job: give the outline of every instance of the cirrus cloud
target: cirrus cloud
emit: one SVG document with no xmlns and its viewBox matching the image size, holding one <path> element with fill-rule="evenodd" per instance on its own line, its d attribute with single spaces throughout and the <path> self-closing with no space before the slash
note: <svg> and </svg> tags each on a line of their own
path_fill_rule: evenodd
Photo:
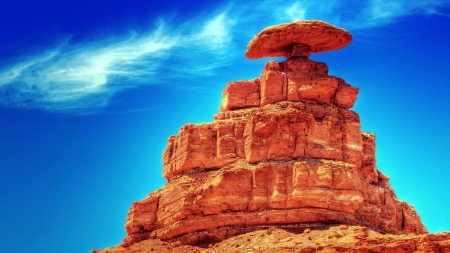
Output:
<svg viewBox="0 0 450 253">
<path fill-rule="evenodd" d="M 334 0 L 318 2 L 299 0 L 288 4 L 284 1 L 270 0 L 262 4 L 252 1 L 243 3 L 231 2 L 224 6 L 220 6 L 209 15 L 204 14 L 173 27 L 169 20 L 160 19 L 157 27 L 145 32 L 131 32 L 122 36 L 117 36 L 91 42 L 72 43 L 70 38 L 39 54 L 30 56 L 26 59 L 17 59 L 13 65 L 0 69 L 0 103 L 7 106 L 44 109 L 63 112 L 91 108 L 100 108 L 107 105 L 110 98 L 118 92 L 131 87 L 156 84 L 182 78 L 191 78 L 214 74 L 215 69 L 230 64 L 241 55 L 236 48 L 246 44 L 252 35 L 268 25 L 305 19 L 320 19 L 348 29 L 368 30 L 373 27 L 384 25 L 394 22 L 400 17 L 411 15 L 441 15 L 439 8 L 446 5 L 446 1 L 440 0 L 413 1 L 401 0 L 394 1 L 378 0 L 358 1 L 354 0 L 340 1 Z M 169 71 L 166 63 L 170 63 L 170 76 L 159 74 Z"/>
</svg>

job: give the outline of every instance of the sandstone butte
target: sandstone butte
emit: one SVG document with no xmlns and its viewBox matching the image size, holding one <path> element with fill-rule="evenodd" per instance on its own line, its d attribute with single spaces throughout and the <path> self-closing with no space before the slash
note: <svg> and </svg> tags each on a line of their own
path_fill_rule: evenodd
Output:
<svg viewBox="0 0 450 253">
<path fill-rule="evenodd" d="M 303 21 L 268 27 L 250 41 L 246 57 L 253 59 L 274 56 L 286 56 L 285 62 L 270 61 L 266 63 L 260 76 L 252 80 L 229 82 L 224 90 L 220 111 L 210 123 L 184 125 L 176 136 L 171 136 L 163 155 L 163 176 L 168 180 L 164 186 L 131 206 L 125 224 L 127 235 L 121 245 L 95 252 L 337 252 L 450 252 L 450 233 L 430 235 L 413 207 L 398 199 L 389 183 L 389 178 L 377 169 L 375 162 L 375 135 L 361 131 L 359 115 L 350 109 L 354 105 L 359 90 L 337 77 L 329 76 L 327 64 L 308 60 L 309 54 L 339 49 L 349 44 L 352 38 L 347 31 L 320 21 Z"/>
</svg>

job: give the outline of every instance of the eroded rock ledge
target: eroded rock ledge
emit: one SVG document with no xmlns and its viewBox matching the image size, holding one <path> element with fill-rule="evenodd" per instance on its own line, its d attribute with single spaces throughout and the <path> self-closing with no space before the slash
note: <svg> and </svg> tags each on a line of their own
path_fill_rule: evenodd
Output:
<svg viewBox="0 0 450 253">
<path fill-rule="evenodd" d="M 302 228 L 328 224 L 362 225 L 374 230 L 396 234 L 408 233 L 421 234 L 427 232 L 413 207 L 397 199 L 385 176 L 375 167 L 375 135 L 362 132 L 358 114 L 348 109 L 354 105 L 358 90 L 341 79 L 327 75 L 327 65 L 302 58 L 292 58 L 280 63 L 273 61 L 267 63 L 260 77 L 249 81 L 232 82 L 224 89 L 221 113 L 214 116 L 214 122 L 197 125 L 189 124 L 182 127 L 178 135 L 170 137 L 163 155 L 163 175 L 169 181 L 163 188 L 151 194 L 144 200 L 133 203 L 126 220 L 126 230 L 129 236 L 123 241 L 125 246 L 147 238 L 166 240 L 183 244 L 197 244 L 203 241 L 218 241 L 240 234 L 273 226 L 281 227 Z"/>
<path fill-rule="evenodd" d="M 149 195 L 145 200 L 133 203 L 126 222 L 126 229 L 129 236 L 123 241 L 127 245 L 143 239 L 151 238 L 178 242 L 182 244 L 196 244 L 202 241 L 219 241 L 235 235 L 272 226 L 313 227 L 319 224 L 340 224 L 363 225 L 377 231 L 382 231 L 394 234 L 407 233 L 419 234 L 427 232 L 414 209 L 406 203 L 397 200 L 393 191 L 387 183 L 386 177 L 379 172 L 372 184 L 362 176 L 355 165 L 343 162 L 321 159 L 303 159 L 289 162 L 279 161 L 267 161 L 252 165 L 244 160 L 240 160 L 219 170 L 197 173 L 187 173 L 174 178 L 161 189 Z"/>
<path fill-rule="evenodd" d="M 246 159 L 250 164 L 269 159 L 282 160 L 302 157 L 323 158 L 350 162 L 360 166 L 363 145 L 358 114 L 347 109 L 354 105 L 359 90 L 349 85 L 342 79 L 327 75 L 328 67 L 324 64 L 301 58 L 294 58 L 281 63 L 271 61 L 267 63 L 260 77 L 251 81 L 229 82 L 223 93 L 223 102 L 220 108 L 222 112 L 214 117 L 215 122 L 198 125 L 188 124 L 182 127 L 179 134 L 169 138 L 169 143 L 163 155 L 163 174 L 168 180 L 179 173 L 210 169 L 218 169 L 239 159 Z"/>
</svg>

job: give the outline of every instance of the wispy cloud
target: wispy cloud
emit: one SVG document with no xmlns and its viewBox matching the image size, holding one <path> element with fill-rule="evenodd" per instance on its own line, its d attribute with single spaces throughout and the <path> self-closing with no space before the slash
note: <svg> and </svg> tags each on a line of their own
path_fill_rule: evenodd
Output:
<svg viewBox="0 0 450 253">
<path fill-rule="evenodd" d="M 334 11 L 338 7 L 339 1 L 334 0 L 324 1 L 305 1 L 301 0 L 295 2 L 290 6 L 286 7 L 281 10 L 282 14 L 284 12 L 285 15 L 280 15 L 280 17 L 285 17 L 289 19 L 289 21 L 302 20 L 318 19 L 322 19 L 327 18 L 327 22 L 335 23 L 338 16 Z M 334 15 L 331 14 L 334 13 Z"/>
<path fill-rule="evenodd" d="M 110 82 L 114 82 L 114 78 L 124 76 L 130 78 L 143 75 L 139 70 L 134 69 L 135 65 L 147 63 L 145 72 L 150 73 L 159 66 L 158 60 L 166 57 L 169 51 L 174 45 L 170 37 L 165 35 L 162 26 L 152 33 L 142 36 L 134 34 L 113 43 L 103 41 L 85 44 L 71 45 L 67 42 L 61 43 L 57 48 L 23 61 L 0 73 L 0 85 L 1 89 L 0 98 L 1 103 L 22 106 L 35 106 L 49 109 L 64 110 L 79 107 L 86 107 L 105 104 L 105 100 L 118 88 L 113 85 L 106 85 Z"/>
<path fill-rule="evenodd" d="M 367 6 L 363 10 L 361 14 L 361 18 L 365 19 L 366 23 L 356 26 L 360 28 L 365 28 L 369 26 L 378 26 L 383 25 L 394 22 L 397 18 L 417 14 L 439 14 L 438 8 L 444 4 L 448 4 L 448 1 L 438 0 L 411 1 L 405 0 L 397 1 L 381 0 L 369 0 Z"/>
<path fill-rule="evenodd" d="M 171 71 L 192 75 L 198 74 L 203 75 L 207 74 L 215 67 L 226 64 L 233 55 L 228 52 L 229 44 L 232 38 L 229 33 L 233 23 L 223 11 L 204 20 L 195 20 L 171 30 L 163 21 L 157 29 L 148 33 L 140 34 L 133 32 L 120 38 L 112 38 L 88 43 L 72 44 L 68 40 L 61 43 L 55 48 L 41 54 L 32 56 L 28 59 L 23 60 L 11 67 L 0 71 L 0 103 L 13 106 L 26 107 L 36 107 L 51 110 L 65 111 L 102 106 L 106 105 L 109 98 L 118 91 L 134 86 L 151 84 L 157 72 L 164 71 L 164 63 L 172 60 Z M 219 57 L 213 64 L 206 62 L 196 62 L 194 66 L 190 65 L 199 54 L 205 57 L 215 55 Z M 180 66 L 174 69 L 175 64 Z"/>
<path fill-rule="evenodd" d="M 285 11 L 286 15 L 292 20 L 305 20 L 306 18 L 306 14 L 307 8 L 306 8 L 301 4 L 303 3 L 295 2 L 294 4 L 286 8 Z"/>
<path fill-rule="evenodd" d="M 15 64 L 0 70 L 0 104 L 21 107 L 40 108 L 57 111 L 66 111 L 107 106 L 109 98 L 121 90 L 136 86 L 165 83 L 175 83 L 174 80 L 181 80 L 175 84 L 183 83 L 183 79 L 213 74 L 216 68 L 230 64 L 239 56 L 237 46 L 242 49 L 253 35 L 268 25 L 307 19 L 320 19 L 348 29 L 368 29 L 394 22 L 400 17 L 411 15 L 440 15 L 439 8 L 448 2 L 443 0 L 410 1 L 406 0 L 368 0 L 364 1 L 354 0 L 340 1 L 336 0 L 324 1 L 299 0 L 287 3 L 280 0 L 268 0 L 264 4 L 254 1 L 244 2 L 231 2 L 225 7 L 219 7 L 215 10 L 207 10 L 196 18 L 174 26 L 167 20 L 161 19 L 157 27 L 147 32 L 131 32 L 120 37 L 113 37 L 91 42 L 73 44 L 69 38 L 55 47 L 26 59 L 18 60 Z"/>
<path fill-rule="evenodd" d="M 326 1 L 318 1 L 298 0 L 289 6 L 281 10 L 286 15 L 279 15 L 280 19 L 284 20 L 289 19 L 289 21 L 304 19 L 320 19 L 350 29 L 366 29 L 388 24 L 396 21 L 398 18 L 411 15 L 425 15 L 434 14 L 441 15 L 439 8 L 450 3 L 446 0 L 425 0 L 421 1 L 399 0 L 344 0 L 338 1 L 334 0 Z"/>
</svg>

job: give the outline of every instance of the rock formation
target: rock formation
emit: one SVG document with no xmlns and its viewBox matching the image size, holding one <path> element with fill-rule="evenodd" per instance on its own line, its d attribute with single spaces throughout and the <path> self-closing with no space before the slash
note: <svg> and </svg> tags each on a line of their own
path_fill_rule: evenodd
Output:
<svg viewBox="0 0 450 253">
<path fill-rule="evenodd" d="M 297 231 L 339 224 L 362 226 L 381 233 L 400 234 L 423 234 L 428 233 L 413 207 L 397 199 L 387 177 L 375 167 L 375 135 L 361 131 L 358 113 L 349 110 L 354 104 L 359 90 L 340 78 L 328 75 L 328 68 L 326 64 L 309 60 L 309 54 L 339 49 L 350 43 L 351 35 L 346 31 L 320 21 L 306 21 L 269 27 L 256 36 L 249 44 L 246 56 L 252 59 L 271 56 L 287 56 L 284 62 L 268 61 L 258 79 L 229 82 L 224 91 L 219 114 L 214 115 L 214 122 L 196 125 L 188 124 L 181 128 L 178 135 L 170 137 L 163 155 L 163 176 L 168 180 L 164 187 L 150 194 L 143 200 L 133 203 L 128 214 L 125 227 L 128 235 L 121 245 L 126 247 L 146 239 L 157 239 L 180 245 L 193 245 L 219 241 L 244 233 L 275 227 Z"/>
</svg>

